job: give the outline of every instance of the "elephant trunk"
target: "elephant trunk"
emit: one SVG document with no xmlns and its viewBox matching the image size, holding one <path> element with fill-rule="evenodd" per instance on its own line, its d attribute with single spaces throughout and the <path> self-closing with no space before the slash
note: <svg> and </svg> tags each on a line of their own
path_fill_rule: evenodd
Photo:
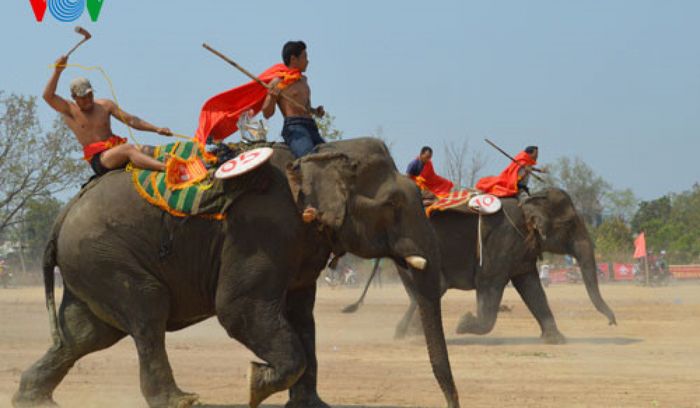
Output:
<svg viewBox="0 0 700 408">
<path fill-rule="evenodd" d="M 424 330 L 429 356 L 433 372 L 439 384 L 447 402 L 448 408 L 459 408 L 459 398 L 452 374 L 442 325 L 441 310 L 439 299 L 430 301 L 418 299 L 418 304 L 420 309 L 421 319 Z"/>
<path fill-rule="evenodd" d="M 589 297 L 597 310 L 608 318 L 610 325 L 616 325 L 616 319 L 613 312 L 603 299 L 599 289 L 596 263 L 594 254 L 593 245 L 587 232 L 585 238 L 577 239 L 574 243 L 573 253 L 580 266 L 583 280 Z"/>
<path fill-rule="evenodd" d="M 399 268 L 402 279 L 407 288 L 411 292 L 419 307 L 421 320 L 425 336 L 429 357 L 434 375 L 440 386 L 449 408 L 456 408 L 460 407 L 458 394 L 452 374 L 442 322 L 439 285 L 440 279 L 440 267 L 438 258 L 431 256 L 426 270 L 420 270 Z"/>
</svg>

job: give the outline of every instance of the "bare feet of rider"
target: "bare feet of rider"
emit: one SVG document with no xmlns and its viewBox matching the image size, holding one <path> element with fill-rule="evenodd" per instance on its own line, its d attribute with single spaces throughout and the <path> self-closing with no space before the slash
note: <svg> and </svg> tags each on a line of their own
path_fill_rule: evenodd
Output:
<svg viewBox="0 0 700 408">
<path fill-rule="evenodd" d="M 302 216 L 302 218 L 305 223 L 310 223 L 316 219 L 318 214 L 318 210 L 310 206 L 309 206 L 303 211 Z"/>
</svg>

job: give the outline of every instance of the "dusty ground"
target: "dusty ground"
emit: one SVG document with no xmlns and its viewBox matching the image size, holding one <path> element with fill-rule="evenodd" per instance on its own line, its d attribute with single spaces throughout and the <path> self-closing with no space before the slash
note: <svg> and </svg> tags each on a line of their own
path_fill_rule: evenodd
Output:
<svg viewBox="0 0 700 408">
<path fill-rule="evenodd" d="M 482 407 L 700 407 L 700 284 L 651 289 L 633 286 L 604 285 L 603 294 L 617 314 L 619 327 L 608 327 L 605 318 L 595 312 L 580 285 L 550 286 L 547 290 L 559 326 L 570 342 L 563 346 L 540 345 L 538 328 L 512 288 L 507 289 L 504 304 L 514 307 L 512 312 L 501 314 L 494 332 L 482 337 L 453 335 L 459 314 L 474 307 L 474 293 L 451 291 L 443 301 L 451 362 L 463 406 Z M 354 300 L 360 289 L 321 289 L 317 303 L 318 351 L 320 366 L 319 392 L 332 405 L 346 407 L 440 407 L 445 403 L 430 370 L 422 338 L 393 342 L 393 329 L 407 302 L 402 287 L 395 286 L 372 290 L 364 308 L 356 315 L 341 315 L 340 308 Z M 246 370 L 253 356 L 242 346 L 229 339 L 215 320 L 211 320 L 168 336 L 168 349 L 178 384 L 185 390 L 199 393 L 205 406 L 223 408 L 239 407 L 247 401 Z M 145 407 L 139 391 L 137 359 L 133 343 L 128 338 L 111 348 L 80 360 L 57 390 L 54 398 L 65 407 Z M 0 289 L 0 407 L 8 407 L 21 371 L 38 358 L 49 345 L 49 332 L 41 288 Z M 286 395 L 278 394 L 266 402 L 275 407 L 286 402 Z"/>
</svg>

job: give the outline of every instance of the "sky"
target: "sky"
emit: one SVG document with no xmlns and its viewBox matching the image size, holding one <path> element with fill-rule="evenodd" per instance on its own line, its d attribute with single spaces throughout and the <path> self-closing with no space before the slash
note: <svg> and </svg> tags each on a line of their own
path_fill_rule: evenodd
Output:
<svg viewBox="0 0 700 408">
<path fill-rule="evenodd" d="M 487 137 L 514 154 L 528 145 L 540 145 L 540 163 L 550 163 L 563 156 L 578 156 L 617 189 L 631 188 L 640 199 L 652 199 L 669 192 L 680 192 L 700 181 L 700 15 L 700 2 L 692 0 L 599 0 L 577 1 L 546 0 L 458 1 L 284 1 L 248 2 L 227 0 L 170 1 L 104 0 L 98 22 L 92 22 L 87 11 L 74 23 L 57 22 L 47 10 L 43 23 L 36 22 L 28 0 L 4 0 L 0 21 L 0 91 L 40 96 L 51 72 L 49 65 L 81 39 L 73 30 L 75 24 L 83 25 L 94 37 L 73 54 L 70 63 L 102 67 L 111 78 L 121 108 L 158 126 L 167 126 L 179 133 L 194 135 L 201 106 L 208 97 L 246 82 L 247 78 L 200 46 L 205 41 L 256 73 L 281 60 L 281 47 L 286 41 L 302 39 L 307 44 L 310 63 L 307 71 L 314 105 L 322 103 L 347 138 L 372 134 L 381 128 L 399 168 L 403 170 L 424 144 L 434 147 L 437 171 L 444 169 L 444 143 L 468 141 L 471 149 L 481 151 L 490 160 L 485 173 L 498 173 L 509 161 L 482 142 Z M 68 82 L 77 75 L 90 77 L 98 97 L 111 97 L 107 83 L 97 72 L 68 68 L 59 84 L 59 94 L 68 97 Z M 138 143 L 167 143 L 165 138 L 136 131 Z M 56 114 L 41 102 L 40 114 L 47 129 Z M 279 139 L 281 119 L 271 121 L 270 138 Z M 124 126 L 114 125 L 115 134 L 127 135 Z"/>
</svg>

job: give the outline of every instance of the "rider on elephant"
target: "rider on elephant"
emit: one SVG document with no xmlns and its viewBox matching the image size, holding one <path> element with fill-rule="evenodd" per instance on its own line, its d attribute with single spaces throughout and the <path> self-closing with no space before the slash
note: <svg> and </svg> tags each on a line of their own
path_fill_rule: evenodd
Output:
<svg viewBox="0 0 700 408">
<path fill-rule="evenodd" d="M 321 136 L 315 121 L 312 116 L 323 117 L 325 113 L 323 106 L 312 108 L 310 97 L 311 92 L 307 81 L 307 77 L 303 75 L 308 66 L 308 60 L 306 46 L 303 41 L 289 41 L 283 46 L 282 55 L 284 63 L 289 69 L 298 72 L 299 79 L 293 83 L 283 87 L 278 85 L 284 80 L 279 77 L 270 82 L 271 88 L 266 97 L 262 107 L 263 114 L 266 119 L 272 117 L 275 112 L 275 106 L 278 105 L 284 118 L 284 123 L 282 131 L 282 137 L 296 158 L 309 154 L 316 145 L 325 143 Z M 279 97 L 283 92 L 286 98 Z"/>
<path fill-rule="evenodd" d="M 505 197 L 525 195 L 529 195 L 529 189 L 528 187 L 529 177 L 532 172 L 538 172 L 545 173 L 546 169 L 541 169 L 536 167 L 539 150 L 537 146 L 528 146 L 526 149 L 515 156 L 515 160 L 497 176 L 484 177 L 478 181 L 475 187 L 482 192 L 500 197 Z"/>
<path fill-rule="evenodd" d="M 405 173 L 420 187 L 424 197 L 424 203 L 434 201 L 435 197 L 440 198 L 447 196 L 454 186 L 452 182 L 436 174 L 431 160 L 433 152 L 431 147 L 425 146 L 421 148 L 420 154 L 417 158 L 410 162 Z"/>
<path fill-rule="evenodd" d="M 306 46 L 303 41 L 290 41 L 285 44 L 282 51 L 283 64 L 275 64 L 259 75 L 258 79 L 271 87 L 268 91 L 255 80 L 214 96 L 205 102 L 200 114 L 199 123 L 195 138 L 201 143 L 218 143 L 238 130 L 238 120 L 244 112 L 252 116 L 262 110 L 264 117 L 268 118 L 273 115 L 278 104 L 285 119 L 282 136 L 296 159 L 311 152 L 314 147 L 325 142 L 321 137 L 315 121 L 311 115 L 322 117 L 325 113 L 323 105 L 312 109 L 310 99 L 310 89 L 304 74 L 308 65 Z M 302 216 L 306 222 L 311 222 L 317 216 L 315 208 L 307 208 Z"/>
<path fill-rule="evenodd" d="M 283 62 L 273 65 L 258 76 L 258 80 L 266 84 L 268 88 L 264 87 L 257 81 L 252 81 L 214 96 L 205 102 L 201 110 L 196 138 L 201 144 L 218 143 L 238 130 L 238 119 L 245 113 L 251 116 L 256 114 L 262 110 L 264 117 L 269 118 L 274 115 L 277 104 L 285 119 L 282 134 L 284 140 L 296 158 L 306 155 L 317 145 L 324 143 L 312 115 L 322 117 L 325 113 L 322 105 L 312 109 L 310 99 L 310 89 L 306 78 L 303 74 L 308 66 L 308 61 L 305 42 L 299 41 L 290 41 L 285 44 L 282 51 Z"/>
<path fill-rule="evenodd" d="M 167 128 L 159 128 L 135 116 L 129 114 L 122 110 L 114 101 L 107 99 L 94 99 L 93 90 L 89 81 L 85 78 L 79 77 L 70 82 L 71 96 L 75 102 L 69 102 L 56 94 L 57 86 L 61 73 L 65 68 L 68 60 L 68 56 L 61 56 L 56 62 L 54 72 L 46 86 L 43 95 L 44 100 L 55 110 L 60 113 L 65 123 L 73 132 L 83 147 L 84 158 L 90 165 L 96 175 L 100 176 L 114 169 L 123 168 L 130 160 L 136 167 L 150 170 L 165 171 L 165 164 L 146 154 L 141 148 L 126 143 L 126 139 L 114 135 L 111 128 L 111 117 L 114 117 L 126 125 L 135 129 L 157 133 L 167 136 L 172 136 L 172 132 Z"/>
</svg>

